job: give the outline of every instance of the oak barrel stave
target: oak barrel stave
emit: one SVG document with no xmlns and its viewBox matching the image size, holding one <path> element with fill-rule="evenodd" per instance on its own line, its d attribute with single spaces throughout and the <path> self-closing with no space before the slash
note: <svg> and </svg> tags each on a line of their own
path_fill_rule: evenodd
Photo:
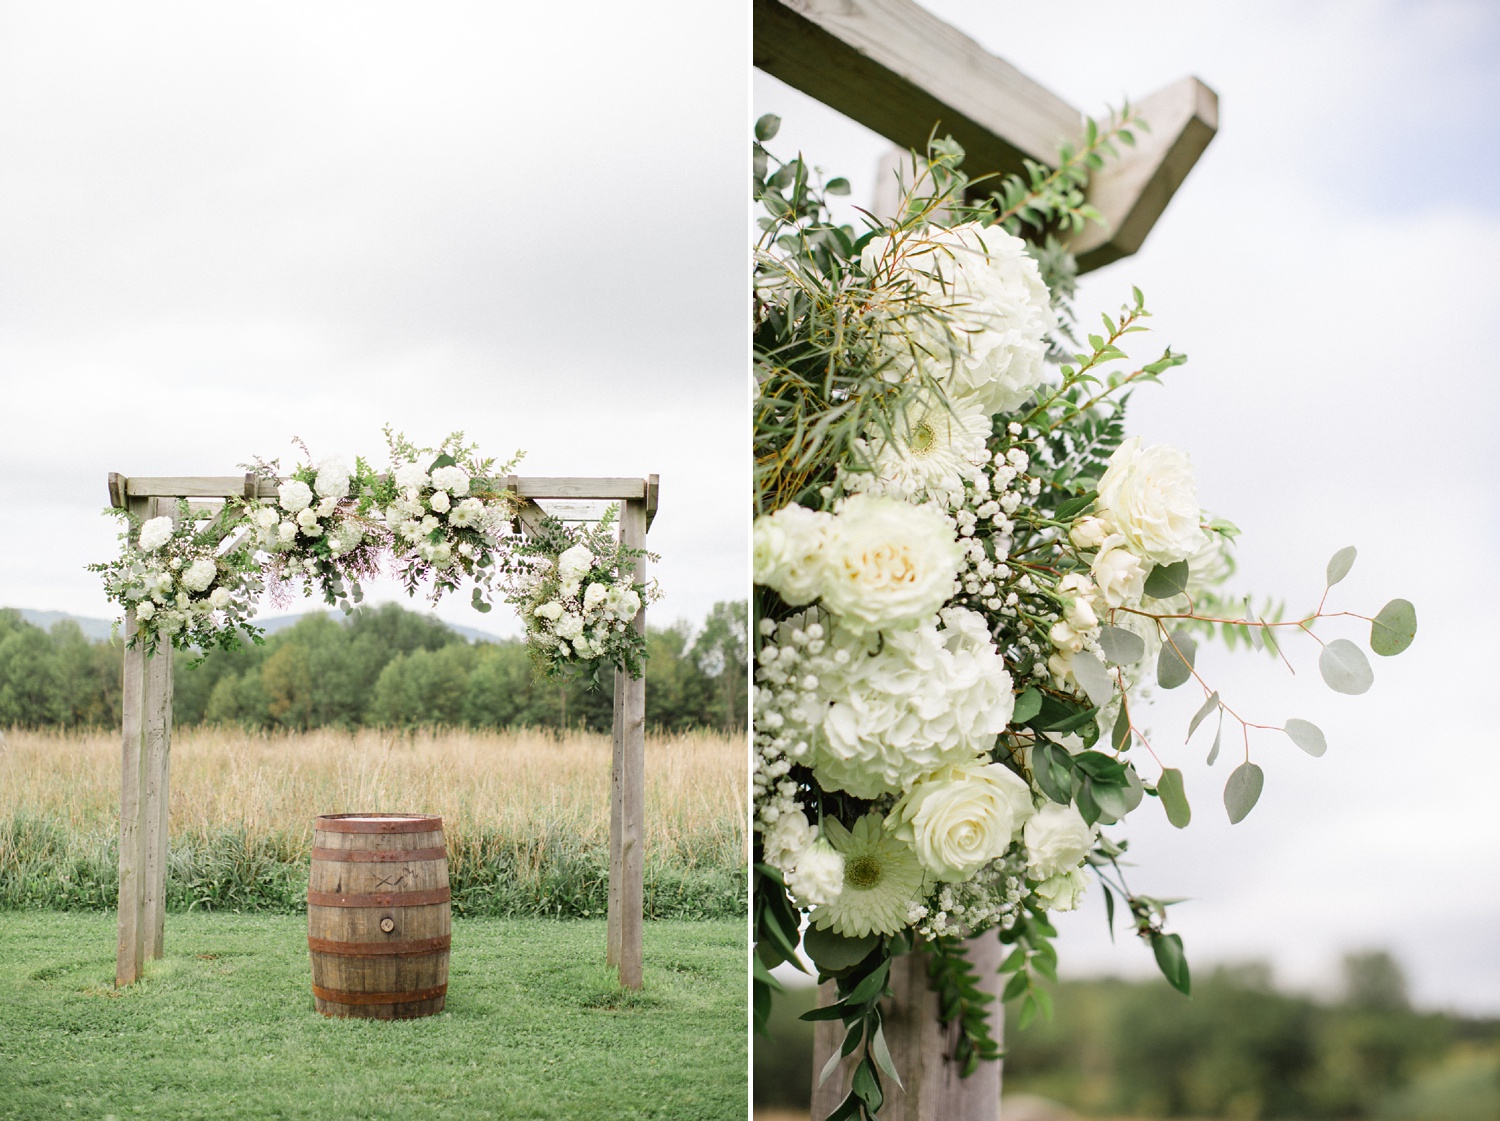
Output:
<svg viewBox="0 0 1500 1121">
<path fill-rule="evenodd" d="M 440 818 L 417 815 L 328 815 L 315 821 L 314 854 L 309 881 L 308 932 L 315 1008 L 326 1015 L 386 1019 L 423 1017 L 444 1008 L 450 952 L 451 924 L 446 855 Z"/>
</svg>

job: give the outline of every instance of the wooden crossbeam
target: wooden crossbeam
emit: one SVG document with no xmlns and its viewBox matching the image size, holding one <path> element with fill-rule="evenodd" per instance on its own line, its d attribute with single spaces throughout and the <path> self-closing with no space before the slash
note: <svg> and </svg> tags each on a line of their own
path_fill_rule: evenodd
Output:
<svg viewBox="0 0 1500 1121">
<path fill-rule="evenodd" d="M 968 154 L 964 165 L 971 175 L 1022 172 L 1025 158 L 1051 165 L 1061 144 L 1082 139 L 1083 113 L 911 0 L 754 0 L 754 65 L 906 148 L 923 151 L 934 128 L 958 141 Z M 1136 103 L 1151 128 L 1089 184 L 1088 199 L 1105 218 L 1105 229 L 1091 226 L 1071 245 L 1083 272 L 1135 252 L 1217 130 L 1217 96 L 1197 78 L 1186 78 Z"/>
<path fill-rule="evenodd" d="M 277 497 L 278 490 L 275 484 L 252 475 L 191 477 L 128 477 L 111 473 L 109 489 L 111 503 L 117 507 L 127 498 L 161 497 L 178 498 Z M 649 480 L 629 477 L 511 477 L 516 479 L 517 493 L 524 498 L 540 499 L 617 500 L 643 500 L 648 498 Z"/>
</svg>

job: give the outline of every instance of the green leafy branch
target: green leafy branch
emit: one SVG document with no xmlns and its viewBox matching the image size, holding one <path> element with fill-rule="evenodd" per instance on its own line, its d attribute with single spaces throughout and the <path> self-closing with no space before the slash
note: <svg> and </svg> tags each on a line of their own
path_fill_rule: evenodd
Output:
<svg viewBox="0 0 1500 1121">
<path fill-rule="evenodd" d="M 1054 1014 L 1051 995 L 1039 982 L 1040 977 L 1055 983 L 1057 979 L 1057 953 L 1053 943 L 1058 933 L 1047 917 L 1045 909 L 1028 899 L 1022 915 L 1013 927 L 999 934 L 1001 943 L 1016 947 L 1000 965 L 1000 972 L 1012 974 L 1002 993 L 1002 1002 L 1020 1001 L 1017 1026 L 1026 1027 L 1040 1014 L 1047 1020 Z"/>
<path fill-rule="evenodd" d="M 966 1078 L 976 1070 L 980 1062 L 998 1060 L 1002 1054 L 989 1029 L 988 1006 L 994 1002 L 993 995 L 978 988 L 979 975 L 967 958 L 960 940 L 956 938 L 939 938 L 927 944 L 929 985 L 939 998 L 939 1022 L 945 1026 L 957 1025 L 957 1037 L 952 1058 L 959 1064 L 960 1076 Z"/>
</svg>

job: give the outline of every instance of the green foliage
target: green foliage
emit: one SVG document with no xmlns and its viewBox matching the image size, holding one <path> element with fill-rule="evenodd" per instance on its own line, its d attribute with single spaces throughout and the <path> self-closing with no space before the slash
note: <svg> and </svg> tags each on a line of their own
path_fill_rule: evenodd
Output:
<svg viewBox="0 0 1500 1121">
<path fill-rule="evenodd" d="M 952 1057 L 959 1065 L 960 1077 L 967 1077 L 974 1073 L 981 1061 L 998 1059 L 1002 1053 L 990 1030 L 988 1007 L 994 1003 L 994 996 L 978 988 L 979 974 L 967 960 L 961 941 L 945 937 L 928 944 L 929 982 L 939 1001 L 939 1022 L 946 1026 L 954 1024 L 957 1038 Z M 1018 947 L 1012 957 L 1025 952 Z"/>
<path fill-rule="evenodd" d="M 520 838 L 487 828 L 450 839 L 449 860 L 453 910 L 456 915 L 588 919 L 606 914 L 608 887 L 608 852 L 562 829 Z M 242 830 L 219 830 L 203 833 L 173 834 L 169 853 L 166 898 L 168 911 L 305 912 L 311 835 L 254 835 Z M 19 813 L 0 820 L 0 912 L 43 910 L 114 910 L 118 899 L 117 837 L 112 833 L 80 831 L 62 819 Z M 672 850 L 648 852 L 645 867 L 645 913 L 650 919 L 743 919 L 747 881 L 735 847 L 705 830 L 705 835 L 683 835 Z"/>
<path fill-rule="evenodd" d="M 536 681 L 524 642 L 469 643 L 436 619 L 388 603 L 378 608 L 361 607 L 344 619 L 314 613 L 257 645 L 214 651 L 201 659 L 192 651 L 175 653 L 173 712 L 175 724 L 222 723 L 262 729 L 332 727 L 448 725 L 487 728 L 530 726 L 608 731 L 612 723 L 612 696 L 577 683 L 559 684 Z M 0 609 L 0 726 L 117 727 L 121 718 L 121 645 L 87 642 L 72 621 L 59 622 L 48 633 L 24 621 L 15 610 Z M 647 725 L 672 732 L 700 727 L 742 730 L 746 720 L 744 603 L 719 603 L 699 632 L 684 624 L 647 632 Z"/>
</svg>

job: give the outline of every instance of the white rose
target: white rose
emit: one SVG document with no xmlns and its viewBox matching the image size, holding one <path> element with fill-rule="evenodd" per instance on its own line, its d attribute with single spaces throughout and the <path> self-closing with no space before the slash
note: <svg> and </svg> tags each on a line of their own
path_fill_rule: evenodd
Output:
<svg viewBox="0 0 1500 1121">
<path fill-rule="evenodd" d="M 455 465 L 436 468 L 432 473 L 432 485 L 456 496 L 463 496 L 468 494 L 470 483 L 470 478 L 464 469 Z"/>
<path fill-rule="evenodd" d="M 1182 451 L 1164 444 L 1141 449 L 1139 437 L 1132 437 L 1116 450 L 1098 488 L 1097 510 L 1115 532 L 1123 536 L 1131 551 L 1154 564 L 1168 564 L 1188 558 L 1202 547 L 1205 541 L 1190 462 Z"/>
<path fill-rule="evenodd" d="M 170 516 L 160 516 L 146 521 L 141 528 L 139 538 L 139 547 L 146 552 L 153 552 L 169 541 L 173 534 L 173 522 Z"/>
<path fill-rule="evenodd" d="M 1138 603 L 1144 593 L 1144 586 L 1148 571 L 1140 559 L 1126 547 L 1122 535 L 1116 534 L 1107 539 L 1090 569 L 1101 596 L 1110 607 L 1120 607 Z"/>
<path fill-rule="evenodd" d="M 278 490 L 278 501 L 283 510 L 294 514 L 307 508 L 311 503 L 313 495 L 307 484 L 299 480 L 293 479 L 280 484 Z"/>
<path fill-rule="evenodd" d="M 1083 649 L 1085 642 L 1084 636 L 1080 634 L 1066 621 L 1059 621 L 1053 625 L 1049 632 L 1049 638 L 1055 648 L 1060 651 L 1065 651 L 1070 655 L 1077 654 Z"/>
<path fill-rule="evenodd" d="M 1050 800 L 1033 815 L 1024 827 L 1023 835 L 1028 854 L 1028 877 L 1040 881 L 1070 871 L 1080 865 L 1093 847 L 1095 828 L 1089 826 L 1074 805 L 1063 806 Z"/>
<path fill-rule="evenodd" d="M 430 496 L 429 503 L 430 507 L 435 511 L 439 513 L 445 513 L 449 510 L 451 503 L 450 497 L 446 491 L 440 489 L 436 491 Z"/>
<path fill-rule="evenodd" d="M 440 526 L 439 518 L 431 514 L 423 516 L 419 524 L 421 532 L 425 534 L 429 534 Z"/>
<path fill-rule="evenodd" d="M 276 525 L 279 520 L 279 515 L 274 508 L 267 506 L 257 509 L 254 516 L 255 524 L 263 529 L 268 529 Z"/>
<path fill-rule="evenodd" d="M 315 508 L 318 518 L 326 518 L 335 513 L 338 508 L 340 499 L 334 495 L 321 499 Z"/>
<path fill-rule="evenodd" d="M 1069 531 L 1069 537 L 1073 544 L 1081 549 L 1098 549 L 1108 535 L 1108 527 L 1102 519 L 1093 515 L 1087 515 L 1076 520 Z"/>
<path fill-rule="evenodd" d="M 569 640 L 573 640 L 582 634 L 584 625 L 581 617 L 576 614 L 570 612 L 565 614 L 555 622 L 553 630 L 559 637 Z"/>
<path fill-rule="evenodd" d="M 145 600 L 137 604 L 135 609 L 137 620 L 142 621 L 151 619 L 156 614 L 156 608 L 154 603 L 149 600 Z"/>
<path fill-rule="evenodd" d="M 416 463 L 406 463 L 398 466 L 393 473 L 395 483 L 401 490 L 419 490 L 428 484 L 428 475 L 421 465 Z"/>
<path fill-rule="evenodd" d="M 817 837 L 817 830 L 800 809 L 780 814 L 775 823 L 763 833 L 762 847 L 764 861 L 784 873 L 794 866 L 804 851 L 811 847 Z"/>
<path fill-rule="evenodd" d="M 626 589 L 620 593 L 618 606 L 615 612 L 617 618 L 623 622 L 629 622 L 634 618 L 641 606 L 641 599 L 639 594 L 632 589 Z"/>
<path fill-rule="evenodd" d="M 1093 602 L 1099 591 L 1089 578 L 1079 573 L 1069 573 L 1059 581 L 1058 594 L 1068 601 L 1064 609 L 1064 618 L 1073 630 L 1080 633 L 1093 632 L 1100 624 Z"/>
<path fill-rule="evenodd" d="M 592 611 L 607 599 L 609 589 L 605 585 L 598 583 L 591 583 L 584 589 L 583 604 L 585 611 Z"/>
<path fill-rule="evenodd" d="M 982 866 L 1003 855 L 1019 829 L 1033 813 L 1029 784 L 1000 763 L 974 763 L 942 768 L 918 780 L 889 813 L 885 823 L 889 833 L 911 845 L 923 866 L 940 880 L 952 882 L 966 881 Z"/>
<path fill-rule="evenodd" d="M 295 520 L 298 526 L 305 531 L 318 525 L 318 517 L 316 511 L 310 508 L 304 508 L 297 512 Z"/>
<path fill-rule="evenodd" d="M 439 568 L 446 568 L 450 566 L 453 560 L 452 547 L 446 542 L 440 542 L 429 549 L 429 558 L 432 564 Z"/>
<path fill-rule="evenodd" d="M 775 589 L 788 604 L 800 606 L 821 596 L 824 579 L 824 551 L 834 519 L 833 515 L 797 505 L 789 505 L 771 514 L 758 517 L 753 525 L 753 569 L 755 582 Z"/>
<path fill-rule="evenodd" d="M 213 581 L 217 573 L 217 569 L 214 560 L 207 558 L 200 558 L 193 561 L 182 575 L 181 579 L 184 586 L 192 591 L 201 592 L 207 589 Z"/>
<path fill-rule="evenodd" d="M 231 597 L 229 591 L 225 588 L 221 586 L 213 590 L 209 597 L 209 601 L 213 608 L 218 609 L 223 609 L 229 604 Z"/>
<path fill-rule="evenodd" d="M 838 899 L 843 887 L 845 867 L 845 859 L 826 839 L 820 838 L 801 853 L 790 873 L 785 876 L 786 883 L 796 903 L 803 908 L 830 905 Z"/>
<path fill-rule="evenodd" d="M 825 550 L 823 603 L 849 629 L 860 633 L 909 628 L 933 617 L 953 593 L 955 576 L 964 556 L 951 523 L 935 510 L 883 497 L 861 494 L 849 498 L 835 518 Z"/>
<path fill-rule="evenodd" d="M 566 584 L 576 584 L 591 568 L 595 559 L 587 547 L 581 544 L 577 544 L 564 551 L 558 558 L 558 572 L 560 581 Z"/>
<path fill-rule="evenodd" d="M 861 259 L 867 274 L 903 286 L 909 285 L 946 313 L 947 323 L 935 316 L 902 315 L 886 346 L 894 370 L 901 376 L 918 368 L 938 380 L 950 398 L 974 397 L 990 414 L 1011 409 L 1023 403 L 1045 374 L 1046 338 L 1056 322 L 1047 288 L 1023 240 L 1000 229 L 971 222 L 918 234 L 878 237 L 867 244 Z"/>
<path fill-rule="evenodd" d="M 1034 895 L 1041 900 L 1045 909 L 1056 911 L 1070 911 L 1076 908 L 1091 881 L 1086 868 L 1080 867 L 1067 872 L 1052 876 L 1044 880 L 1033 889 Z"/>
<path fill-rule="evenodd" d="M 347 495 L 349 488 L 350 472 L 344 461 L 336 457 L 331 457 L 321 461 L 313 486 L 317 494 L 323 498 L 336 500 Z"/>
<path fill-rule="evenodd" d="M 564 608 L 558 601 L 549 601 L 538 606 L 533 611 L 534 615 L 554 622 L 563 614 Z"/>
</svg>

